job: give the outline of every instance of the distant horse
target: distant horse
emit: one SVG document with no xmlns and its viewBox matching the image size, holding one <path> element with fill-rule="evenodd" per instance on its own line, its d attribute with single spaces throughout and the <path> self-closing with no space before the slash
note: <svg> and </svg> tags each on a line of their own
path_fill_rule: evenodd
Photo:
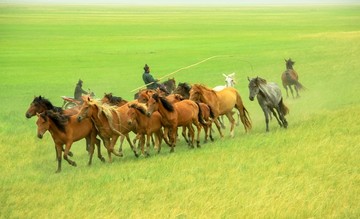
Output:
<svg viewBox="0 0 360 219">
<path fill-rule="evenodd" d="M 218 91 L 219 91 L 227 87 L 234 87 L 235 85 L 235 81 L 234 76 L 235 78 L 235 73 L 232 73 L 228 75 L 224 74 L 223 75 L 225 78 L 225 85 L 220 85 L 213 88 L 213 90 Z"/>
<path fill-rule="evenodd" d="M 112 162 L 111 153 L 117 156 L 122 156 L 122 150 L 121 152 L 122 145 L 121 141 L 120 148 L 120 153 L 116 152 L 114 149 L 115 144 L 119 136 L 125 136 L 128 142 L 136 157 L 138 156 L 136 149 L 132 144 L 129 137 L 128 133 L 134 130 L 134 127 L 127 125 L 126 112 L 128 108 L 127 104 L 117 108 L 113 107 L 107 107 L 103 105 L 100 105 L 95 101 L 89 98 L 83 98 L 83 103 L 80 111 L 77 115 L 77 118 L 80 123 L 84 119 L 89 118 L 93 121 L 96 127 L 99 131 L 99 135 L 103 140 L 108 152 L 109 162 Z"/>
<path fill-rule="evenodd" d="M 286 71 L 282 73 L 282 74 L 281 78 L 283 87 L 286 89 L 287 97 L 289 97 L 288 92 L 288 86 L 290 90 L 293 98 L 294 98 L 293 90 L 291 86 L 294 85 L 295 90 L 297 94 L 297 97 L 300 97 L 298 91 L 299 90 L 305 89 L 303 85 L 298 81 L 298 76 L 297 72 L 293 69 L 293 65 L 296 63 L 290 59 L 292 58 L 289 58 L 287 61 L 285 58 L 286 66 Z"/>
<path fill-rule="evenodd" d="M 51 110 L 48 110 L 38 115 L 38 119 L 36 123 L 38 127 L 37 132 L 37 136 L 41 139 L 47 130 L 50 132 L 52 137 L 55 144 L 55 148 L 57 153 L 58 167 L 56 173 L 59 173 L 61 170 L 61 160 L 63 145 L 65 144 L 65 149 L 63 157 L 71 166 L 76 166 L 76 163 L 68 158 L 68 154 L 73 142 L 86 138 L 90 143 L 89 154 L 90 152 L 90 158 L 88 164 L 91 165 L 93 153 L 94 153 L 94 144 L 98 145 L 97 146 L 98 152 L 98 157 L 101 161 L 105 161 L 101 154 L 100 145 L 100 140 L 96 139 L 97 131 L 95 127 L 90 119 L 86 119 L 81 122 L 80 123 L 76 121 L 76 115 L 72 116 L 68 116 L 63 114 L 56 113 Z"/>
<path fill-rule="evenodd" d="M 287 128 L 288 124 L 284 116 L 290 112 L 283 102 L 282 94 L 280 89 L 276 83 L 268 82 L 261 78 L 257 77 L 250 80 L 248 77 L 249 83 L 249 98 L 252 102 L 255 96 L 257 97 L 259 104 L 264 112 L 266 124 L 266 131 L 269 132 L 268 122 L 269 124 L 269 116 L 271 119 L 271 114 L 272 112 L 278 122 L 281 127 Z M 274 110 L 274 109 L 278 112 L 279 118 Z"/>
<path fill-rule="evenodd" d="M 147 115 L 147 110 L 142 104 L 138 104 L 134 103 L 134 104 L 129 105 L 129 111 L 127 112 L 128 116 L 128 122 L 131 126 L 134 122 L 136 125 L 137 136 L 134 140 L 134 145 L 136 140 L 137 139 L 141 138 L 141 146 L 142 152 L 145 156 L 149 156 L 150 139 L 152 134 L 155 134 L 155 149 L 159 153 L 161 149 L 161 142 L 163 137 L 162 124 L 162 118 L 159 112 L 154 112 L 149 118 Z M 144 137 L 146 134 L 146 151 L 144 148 Z"/>
<path fill-rule="evenodd" d="M 158 84 L 159 85 L 158 90 L 162 92 L 165 96 L 171 94 L 175 90 L 176 86 L 176 82 L 174 78 L 169 78 L 168 80 L 162 83 Z M 144 91 L 142 90 L 146 90 L 148 89 L 143 89 L 134 95 L 134 99 L 138 99 L 139 97 L 140 92 Z"/>
<path fill-rule="evenodd" d="M 171 148 L 170 152 L 174 152 L 174 148 L 176 144 L 176 131 L 178 126 L 182 127 L 186 126 L 189 131 L 190 135 L 190 146 L 193 147 L 194 137 L 194 130 L 191 124 L 194 124 L 197 128 L 197 147 L 200 147 L 199 137 L 201 129 L 200 123 L 207 124 L 203 120 L 201 114 L 201 110 L 198 104 L 193 101 L 189 100 L 184 100 L 174 104 L 168 102 L 165 97 L 161 97 L 156 93 L 152 95 L 152 96 L 147 103 L 148 107 L 148 115 L 150 115 L 157 110 L 161 114 L 164 127 L 165 127 L 164 136 L 166 139 L 169 135 L 168 134 L 169 131 L 170 137 Z M 186 139 L 186 133 L 182 132 L 183 135 Z"/>
<path fill-rule="evenodd" d="M 190 98 L 191 100 L 203 102 L 209 105 L 214 114 L 214 122 L 216 125 L 221 137 L 223 137 L 218 120 L 217 120 L 220 115 L 226 115 L 231 123 L 230 133 L 233 138 L 234 136 L 234 131 L 235 121 L 232 115 L 232 109 L 235 107 L 239 112 L 241 120 L 244 126 L 246 132 L 252 128 L 248 112 L 244 106 L 241 98 L 239 94 L 236 89 L 231 87 L 225 88 L 220 91 L 215 91 L 202 85 L 198 84 L 193 84 L 190 92 Z"/>
<path fill-rule="evenodd" d="M 120 106 L 124 105 L 129 101 L 127 101 L 120 97 L 115 96 L 114 97 L 112 93 L 105 93 L 103 99 L 102 97 L 101 101 L 104 105 L 104 103 L 114 106 L 117 105 L 115 106 Z"/>
<path fill-rule="evenodd" d="M 177 87 L 176 88 L 173 93 L 175 94 L 179 94 L 185 98 L 183 99 L 189 99 L 190 95 L 191 85 L 185 82 L 186 83 L 179 83 Z"/>
</svg>

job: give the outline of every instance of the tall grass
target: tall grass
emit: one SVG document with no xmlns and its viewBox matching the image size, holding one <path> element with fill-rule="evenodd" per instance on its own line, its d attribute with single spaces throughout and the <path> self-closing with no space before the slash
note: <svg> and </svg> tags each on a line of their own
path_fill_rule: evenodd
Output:
<svg viewBox="0 0 360 219">
<path fill-rule="evenodd" d="M 253 7 L 225 8 L 71 6 L 0 5 L 0 100 L 0 150 L 1 218 L 43 218 L 64 217 L 87 218 L 331 218 L 359 218 L 359 162 L 360 104 L 358 80 L 360 37 L 359 6 L 328 7 L 324 6 L 294 7 Z M 60 95 L 72 96 L 74 87 L 79 78 L 100 97 L 106 92 L 132 100 L 131 90 L 142 85 L 142 67 L 146 63 L 151 66 L 153 75 L 159 77 L 214 55 L 225 55 L 173 75 L 177 82 L 202 83 L 211 87 L 224 83 L 222 73 L 236 72 L 237 87 L 251 116 L 254 129 L 246 135 L 242 125 L 236 127 L 235 138 L 230 138 L 228 128 L 224 140 L 215 132 L 215 141 L 202 145 L 201 149 L 189 149 L 181 139 L 173 154 L 168 153 L 169 148 L 163 145 L 162 153 L 147 158 L 135 158 L 125 142 L 125 156 L 104 164 L 95 158 L 91 167 L 87 167 L 88 156 L 84 149 L 84 140 L 73 144 L 72 150 L 78 166 L 74 168 L 63 161 L 63 172 L 54 174 L 57 165 L 50 133 L 40 140 L 36 136 L 35 118 L 26 119 L 24 113 L 35 95 L 43 95 L 58 106 L 62 104 Z M 270 125 L 270 133 L 266 133 L 263 113 L 257 103 L 248 100 L 247 77 L 259 76 L 281 84 L 280 77 L 285 67 L 284 57 L 296 60 L 295 68 L 307 89 L 299 99 L 284 99 L 290 109 L 288 130 L 281 129 L 274 120 Z"/>
</svg>

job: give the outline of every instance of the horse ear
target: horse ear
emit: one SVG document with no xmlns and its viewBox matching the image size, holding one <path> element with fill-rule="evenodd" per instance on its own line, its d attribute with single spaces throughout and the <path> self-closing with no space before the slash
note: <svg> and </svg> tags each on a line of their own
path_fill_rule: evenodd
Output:
<svg viewBox="0 0 360 219">
<path fill-rule="evenodd" d="M 250 83 L 250 78 L 248 76 L 247 78 Z"/>
<path fill-rule="evenodd" d="M 225 74 L 223 74 L 224 77 L 229 77 Z"/>
<path fill-rule="evenodd" d="M 90 97 L 88 95 L 87 100 L 87 101 L 91 101 Z"/>
<path fill-rule="evenodd" d="M 40 113 L 36 112 L 36 116 L 39 117 L 40 117 Z"/>
<path fill-rule="evenodd" d="M 229 75 L 227 76 L 231 77 L 234 77 L 235 76 L 235 72 L 234 72 Z"/>
</svg>

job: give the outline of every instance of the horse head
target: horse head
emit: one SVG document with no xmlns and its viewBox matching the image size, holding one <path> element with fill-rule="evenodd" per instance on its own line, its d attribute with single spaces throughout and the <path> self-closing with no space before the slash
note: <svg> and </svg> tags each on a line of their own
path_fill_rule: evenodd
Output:
<svg viewBox="0 0 360 219">
<path fill-rule="evenodd" d="M 77 118 L 78 122 L 81 122 L 83 119 L 88 118 L 91 116 L 92 112 L 92 106 L 95 104 L 92 99 L 88 96 L 84 96 L 82 97 L 83 103 L 77 115 Z"/>
<path fill-rule="evenodd" d="M 104 97 L 101 99 L 101 103 L 109 103 L 113 96 L 112 97 L 112 93 L 104 93 Z"/>
<path fill-rule="evenodd" d="M 191 86 L 189 84 L 185 83 L 179 83 L 177 87 L 176 88 L 173 93 L 175 94 L 179 94 L 185 98 L 186 99 L 188 99 L 190 94 L 189 95 L 191 88 Z"/>
<path fill-rule="evenodd" d="M 232 73 L 228 75 L 224 74 L 223 75 L 225 78 L 225 84 L 226 82 L 225 86 L 228 87 L 234 87 L 235 83 L 234 77 L 235 75 L 235 73 Z"/>
<path fill-rule="evenodd" d="M 293 69 L 293 65 L 296 63 L 290 59 L 292 58 L 289 58 L 287 61 L 285 58 L 286 68 L 289 69 Z"/>
<path fill-rule="evenodd" d="M 41 139 L 43 138 L 43 136 L 48 129 L 49 131 L 49 125 L 50 127 L 46 114 L 46 112 L 41 112 L 43 113 L 36 113 L 36 115 L 38 118 L 36 122 L 37 127 L 37 137 Z"/>
</svg>

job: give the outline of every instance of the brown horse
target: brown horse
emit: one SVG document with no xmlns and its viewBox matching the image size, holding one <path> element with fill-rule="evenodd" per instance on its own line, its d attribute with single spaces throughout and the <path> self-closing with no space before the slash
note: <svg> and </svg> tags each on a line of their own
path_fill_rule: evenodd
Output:
<svg viewBox="0 0 360 219">
<path fill-rule="evenodd" d="M 104 105 L 104 103 L 108 104 L 112 106 L 119 106 L 119 107 L 126 104 L 129 101 L 127 101 L 120 97 L 113 96 L 112 93 L 105 93 L 103 99 L 102 97 L 101 101 Z"/>
<path fill-rule="evenodd" d="M 294 98 L 293 90 L 291 86 L 294 85 L 295 90 L 297 94 L 297 97 L 300 97 L 298 90 L 302 90 L 305 89 L 303 85 L 298 81 L 298 76 L 297 72 L 293 69 L 293 65 L 296 63 L 290 59 L 292 58 L 289 58 L 287 61 L 285 58 L 286 67 L 286 71 L 283 72 L 281 78 L 283 87 L 286 89 L 287 97 L 289 97 L 288 90 L 288 86 L 290 90 L 293 98 Z"/>
<path fill-rule="evenodd" d="M 134 130 L 134 127 L 132 127 L 127 124 L 126 113 L 128 109 L 127 104 L 117 108 L 100 105 L 95 101 L 89 98 L 83 98 L 83 104 L 80 111 L 77 116 L 79 122 L 86 118 L 91 118 L 99 132 L 99 135 L 103 140 L 108 152 L 109 162 L 112 162 L 111 153 L 117 156 L 122 156 L 122 141 L 120 147 L 120 151 L 119 153 L 114 150 L 115 143 L 120 136 L 125 136 L 128 142 L 136 157 L 138 156 L 136 149 L 132 144 L 129 137 L 128 133 Z"/>
<path fill-rule="evenodd" d="M 200 103 L 198 103 L 201 109 L 202 117 L 206 123 L 207 124 L 200 124 L 203 126 L 205 133 L 205 138 L 204 143 L 206 143 L 208 139 L 209 136 L 212 142 L 214 140 L 212 136 L 211 128 L 212 120 L 214 117 L 214 115 L 210 108 L 207 104 L 199 102 Z M 166 98 L 168 101 L 169 102 L 173 104 L 181 101 L 186 99 L 181 95 L 172 93 L 174 94 L 167 95 Z M 188 143 L 188 139 L 186 138 L 185 139 Z M 182 127 L 185 128 L 186 130 L 186 127 Z"/>
<path fill-rule="evenodd" d="M 56 173 L 59 173 L 61 170 L 61 160 L 63 145 L 65 144 L 65 149 L 63 157 L 71 166 L 76 166 L 76 163 L 68 158 L 68 154 L 73 142 L 86 138 L 90 143 L 89 154 L 90 152 L 89 166 L 92 162 L 92 158 L 94 151 L 94 144 L 98 145 L 97 146 L 98 152 L 98 157 L 101 161 L 105 161 L 101 154 L 100 145 L 100 140 L 96 139 L 97 131 L 90 119 L 86 119 L 81 122 L 80 123 L 76 121 L 76 115 L 70 116 L 65 115 L 54 112 L 52 110 L 48 110 L 38 115 L 38 119 L 36 123 L 38 128 L 37 131 L 37 136 L 41 139 L 47 130 L 50 132 L 52 137 L 55 144 L 55 149 L 57 153 L 58 167 Z"/>
<path fill-rule="evenodd" d="M 201 110 L 199 106 L 196 102 L 189 100 L 184 100 L 174 104 L 168 102 L 165 97 L 162 97 L 157 94 L 153 94 L 147 103 L 148 107 L 148 115 L 150 115 L 157 110 L 161 114 L 164 127 L 165 127 L 164 133 L 164 137 L 170 136 L 171 149 L 170 152 L 174 152 L 174 148 L 176 144 L 176 135 L 177 127 L 182 126 L 182 127 L 186 126 L 188 128 L 190 135 L 190 146 L 193 147 L 194 139 L 194 130 L 191 124 L 194 124 L 197 128 L 197 147 L 200 147 L 199 137 L 201 129 L 200 123 L 206 124 L 201 115 Z M 187 136 L 183 128 L 183 137 Z"/>
<path fill-rule="evenodd" d="M 64 110 L 60 107 L 57 107 L 52 104 L 49 100 L 44 97 L 41 96 L 41 95 L 37 97 L 35 96 L 28 109 L 25 114 L 26 118 L 30 118 L 38 114 L 39 113 L 45 112 L 47 110 L 51 110 L 55 112 L 59 112 L 61 114 L 67 115 L 69 116 L 74 115 L 78 113 L 80 108 L 79 106 L 72 108 Z M 90 144 L 86 139 L 86 150 L 89 150 L 89 144 Z M 73 156 L 72 152 L 69 152 L 68 156 Z"/>
<path fill-rule="evenodd" d="M 155 134 L 155 148 L 159 154 L 161 148 L 161 144 L 163 136 L 162 126 L 162 118 L 159 112 L 154 112 L 149 118 L 147 115 L 147 110 L 142 104 L 138 104 L 134 103 L 134 104 L 129 105 L 128 118 L 129 116 L 128 123 L 131 125 L 135 123 L 137 124 L 136 126 L 137 136 L 134 140 L 134 145 L 136 140 L 137 139 L 141 139 L 141 146 L 142 152 L 145 156 L 149 156 L 150 139 L 152 134 Z M 144 149 L 144 137 L 146 134 L 146 152 Z"/>
<path fill-rule="evenodd" d="M 250 130 L 252 126 L 251 125 L 250 118 L 248 112 L 244 106 L 241 98 L 239 94 L 235 88 L 229 87 L 225 88 L 220 91 L 215 91 L 202 85 L 198 84 L 193 84 L 190 93 L 190 98 L 191 100 L 203 102 L 210 106 L 210 107 L 213 112 L 215 117 L 214 122 L 216 125 L 221 137 L 223 137 L 218 120 L 217 120 L 220 115 L 226 115 L 231 123 L 230 133 L 233 138 L 234 132 L 235 121 L 233 117 L 232 109 L 235 107 L 239 112 L 241 120 L 244 126 L 246 132 Z"/>
</svg>

